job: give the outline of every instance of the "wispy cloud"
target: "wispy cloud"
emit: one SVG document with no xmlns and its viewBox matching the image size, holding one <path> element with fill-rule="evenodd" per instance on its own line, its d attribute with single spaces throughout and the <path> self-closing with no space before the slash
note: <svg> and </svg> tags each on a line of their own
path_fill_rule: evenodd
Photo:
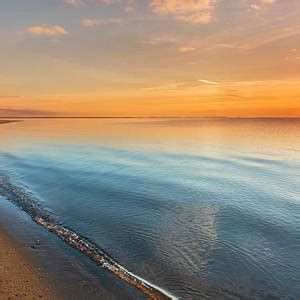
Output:
<svg viewBox="0 0 300 300">
<path fill-rule="evenodd" d="M 178 51 L 181 52 L 186 53 L 187 52 L 191 52 L 196 50 L 197 49 L 193 47 L 189 47 L 185 46 L 186 47 L 182 47 L 178 48 Z"/>
<path fill-rule="evenodd" d="M 91 3 L 96 3 L 108 5 L 117 3 L 121 3 L 123 1 L 117 0 L 65 0 L 66 3 L 72 6 L 78 7 Z M 129 1 L 127 2 L 131 2 L 133 1 Z"/>
<path fill-rule="evenodd" d="M 66 35 L 69 33 L 64 28 L 58 25 L 51 26 L 45 25 L 40 25 L 38 26 L 32 26 L 27 28 L 27 32 L 31 34 L 45 36 L 61 36 Z"/>
<path fill-rule="evenodd" d="M 216 0 L 151 0 L 147 0 L 147 3 L 154 12 L 159 15 L 164 16 L 169 16 L 175 19 L 189 23 L 199 24 L 203 24 L 210 23 L 213 19 L 213 14 L 216 4 Z M 136 0 L 63 0 L 68 4 L 75 7 L 79 7 L 90 4 L 100 4 L 107 5 L 118 4 L 122 6 L 125 12 L 135 11 L 138 1 Z"/>
<path fill-rule="evenodd" d="M 152 37 L 148 39 L 143 41 L 144 44 L 155 45 L 168 44 L 172 44 L 178 42 L 178 38 L 173 36 L 160 36 L 158 37 Z"/>
<path fill-rule="evenodd" d="M 184 0 L 186 1 L 178 0 L 150 0 L 150 5 L 155 13 L 165 16 L 170 16 L 178 20 L 183 21 L 189 23 L 199 24 L 203 24 L 210 23 L 213 18 L 213 14 L 215 6 L 215 0 Z"/>
<path fill-rule="evenodd" d="M 66 3 L 73 6 L 78 6 L 76 7 L 83 5 L 85 2 L 82 0 L 65 0 Z"/>
<path fill-rule="evenodd" d="M 250 8 L 254 10 L 259 11 L 263 9 L 265 7 L 271 4 L 273 4 L 278 0 L 260 0 L 258 1 L 257 1 L 250 3 Z"/>
<path fill-rule="evenodd" d="M 219 82 L 202 79 L 200 79 L 197 81 L 203 84 L 214 85 L 219 85 L 220 83 Z"/>
<path fill-rule="evenodd" d="M 83 26 L 90 27 L 103 25 L 116 24 L 120 24 L 122 23 L 122 19 L 120 18 L 109 18 L 107 19 L 83 19 L 81 22 Z"/>
<path fill-rule="evenodd" d="M 136 0 L 128 0 L 126 5 L 125 8 L 125 12 L 130 12 L 135 10 L 135 6 Z"/>
<path fill-rule="evenodd" d="M 87 5 L 100 4 L 105 5 L 109 5 L 118 4 L 122 6 L 124 11 L 124 12 L 129 13 L 135 10 L 136 8 L 137 0 L 64 0 L 68 5 L 79 8 L 80 7 Z"/>
<path fill-rule="evenodd" d="M 150 87 L 142 88 L 142 90 L 147 91 L 162 91 L 169 92 L 178 91 L 178 90 L 183 88 L 186 87 L 186 83 L 182 82 L 178 82 L 176 83 L 168 83 L 163 85 Z"/>
</svg>

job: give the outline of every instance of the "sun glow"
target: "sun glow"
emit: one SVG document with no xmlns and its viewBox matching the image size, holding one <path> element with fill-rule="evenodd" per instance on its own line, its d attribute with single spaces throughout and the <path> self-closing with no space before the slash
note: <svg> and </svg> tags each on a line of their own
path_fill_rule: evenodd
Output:
<svg viewBox="0 0 300 300">
<path fill-rule="evenodd" d="M 34 16 L 38 13 L 33 0 L 19 5 L 31 12 L 25 16 L 12 4 L 0 5 L 0 10 L 15 17 L 6 19 L 0 31 L 0 38 L 6 43 L 1 46 L 0 62 L 1 66 L 0 105 L 0 116 L 201 116 L 252 117 L 300 117 L 300 51 L 297 47 L 300 42 L 300 3 L 291 0 L 283 1 L 277 0 L 245 1 L 239 0 L 233 9 L 227 1 L 201 0 L 194 1 L 152 0 L 143 2 L 123 0 L 117 1 L 95 1 L 91 0 L 61 1 L 60 5 L 53 5 L 51 11 L 44 2 L 38 9 L 44 12 L 44 21 L 36 23 Z"/>
</svg>

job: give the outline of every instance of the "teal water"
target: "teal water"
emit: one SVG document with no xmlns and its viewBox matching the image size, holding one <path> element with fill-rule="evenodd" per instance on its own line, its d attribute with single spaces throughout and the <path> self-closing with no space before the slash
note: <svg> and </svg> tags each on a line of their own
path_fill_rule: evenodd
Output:
<svg viewBox="0 0 300 300">
<path fill-rule="evenodd" d="M 116 119 L 40 119 L 0 125 L 0 192 L 6 194 L 8 185 L 22 192 L 15 194 L 19 204 L 24 200 L 21 195 L 25 194 L 57 223 L 69 228 L 97 245 L 128 270 L 182 299 L 199 299 L 207 297 L 222 299 L 300 299 L 300 121 L 284 119 Z"/>
</svg>

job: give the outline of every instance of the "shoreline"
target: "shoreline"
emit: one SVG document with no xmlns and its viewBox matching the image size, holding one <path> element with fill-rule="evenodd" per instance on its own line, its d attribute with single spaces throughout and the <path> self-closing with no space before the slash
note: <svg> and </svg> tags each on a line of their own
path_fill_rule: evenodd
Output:
<svg viewBox="0 0 300 300">
<path fill-rule="evenodd" d="M 100 248 L 85 239 L 70 229 L 64 227 L 51 222 L 52 217 L 45 212 L 29 198 L 26 194 L 7 182 L 3 181 L 1 186 L 9 193 L 4 193 L 0 190 L 0 196 L 5 200 L 20 208 L 23 212 L 27 214 L 32 221 L 52 233 L 58 238 L 63 241 L 66 245 L 70 246 L 83 255 L 88 258 L 102 269 L 107 270 L 117 278 L 143 294 L 150 299 L 158 300 L 177 299 L 175 297 L 159 287 L 136 275 L 117 263 L 116 261 Z M 23 202 L 19 202 L 21 198 Z"/>
<path fill-rule="evenodd" d="M 58 299 L 58 298 L 51 289 L 46 280 L 42 278 L 38 271 L 22 251 L 15 241 L 10 236 L 0 225 L 0 299 L 15 299 L 19 298 L 42 299 Z"/>
<path fill-rule="evenodd" d="M 50 287 L 50 291 L 54 293 L 50 295 L 51 299 L 111 299 L 147 299 L 144 295 L 131 286 L 116 278 L 107 271 L 101 268 L 98 268 L 96 264 L 83 255 L 78 252 L 56 236 L 41 226 L 32 221 L 31 217 L 17 206 L 0 196 L 0 229 L 20 252 L 29 264 L 33 267 L 33 271 L 41 277 L 42 286 Z M 36 298 L 28 297 L 24 299 L 49 299 L 48 297 Z M 0 300 L 9 298 L 1 296 L 0 292 Z M 0 276 L 0 290 L 1 292 L 1 275 Z M 20 299 L 18 296 L 11 299 Z M 0 246 L 2 245 L 2 241 L 0 241 Z"/>
</svg>

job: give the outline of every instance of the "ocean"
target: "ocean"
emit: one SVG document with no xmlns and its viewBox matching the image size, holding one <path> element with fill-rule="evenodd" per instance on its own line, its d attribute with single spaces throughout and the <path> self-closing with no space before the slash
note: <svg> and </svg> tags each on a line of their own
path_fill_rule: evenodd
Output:
<svg viewBox="0 0 300 300">
<path fill-rule="evenodd" d="M 35 220 L 39 218 L 54 227 L 66 229 L 93 248 L 105 260 L 101 266 L 91 267 L 85 258 L 80 266 L 95 273 L 100 272 L 106 279 L 95 281 L 95 285 L 109 286 L 104 297 L 115 299 L 135 299 L 144 296 L 137 295 L 134 289 L 128 288 L 133 283 L 113 283 L 115 276 L 111 272 L 114 266 L 120 271 L 171 298 L 190 299 L 300 299 L 300 119 L 247 119 L 205 118 L 201 119 L 151 118 L 110 118 L 104 119 L 26 119 L 19 122 L 0 125 L 0 207 L 8 200 Z M 77 261 L 87 254 L 86 249 L 80 254 L 73 250 L 67 254 Z M 55 239 L 57 232 L 51 233 L 41 227 L 43 234 Z M 59 242 L 62 251 L 68 252 L 66 243 Z"/>
</svg>

